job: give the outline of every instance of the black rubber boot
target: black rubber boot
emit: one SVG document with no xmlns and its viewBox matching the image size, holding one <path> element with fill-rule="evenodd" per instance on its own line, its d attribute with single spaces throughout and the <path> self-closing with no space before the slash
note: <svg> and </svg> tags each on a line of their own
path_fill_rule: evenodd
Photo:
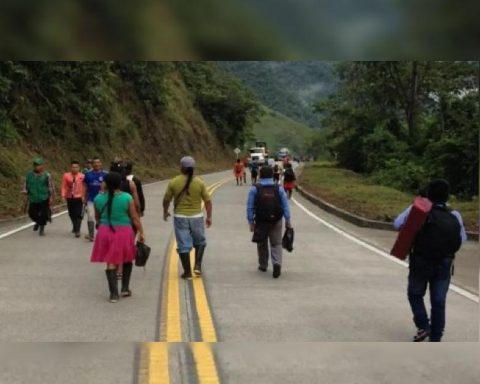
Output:
<svg viewBox="0 0 480 384">
<path fill-rule="evenodd" d="M 81 218 L 78 218 L 74 219 L 73 233 L 74 233 L 76 238 L 79 238 L 80 236 L 80 232 L 82 220 Z"/>
<path fill-rule="evenodd" d="M 279 264 L 274 264 L 273 267 L 273 278 L 278 278 L 281 274 L 281 265 Z"/>
<path fill-rule="evenodd" d="M 88 238 L 91 241 L 95 240 L 94 239 L 94 235 L 95 223 L 92 221 L 88 221 L 88 233 L 89 231 Z"/>
<path fill-rule="evenodd" d="M 202 261 L 203 257 L 206 246 L 202 245 L 202 246 L 195 247 L 195 259 L 194 274 L 198 276 L 199 276 L 203 273 L 201 271 Z"/>
<path fill-rule="evenodd" d="M 40 225 L 39 228 L 39 236 L 44 236 L 45 234 L 45 227 L 44 225 Z"/>
<path fill-rule="evenodd" d="M 121 295 L 122 297 L 126 297 L 131 296 L 132 293 L 129 288 L 129 284 L 133 265 L 132 262 L 128 262 L 130 263 L 123 263 L 122 284 L 121 291 Z"/>
<path fill-rule="evenodd" d="M 106 272 L 105 270 L 108 283 L 110 294 L 109 302 L 115 303 L 119 300 L 118 285 L 116 273 L 116 269 L 107 269 Z"/>
<path fill-rule="evenodd" d="M 188 253 L 181 253 L 179 255 L 184 271 L 184 272 L 181 276 L 181 278 L 189 280 L 193 279 L 192 278 L 191 266 L 190 261 L 190 254 Z"/>
</svg>

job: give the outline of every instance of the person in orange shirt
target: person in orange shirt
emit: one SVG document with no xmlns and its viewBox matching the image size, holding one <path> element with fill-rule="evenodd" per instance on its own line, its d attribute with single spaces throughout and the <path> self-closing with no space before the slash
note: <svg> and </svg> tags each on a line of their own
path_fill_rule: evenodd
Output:
<svg viewBox="0 0 480 384">
<path fill-rule="evenodd" d="M 80 236 L 80 230 L 83 217 L 84 207 L 84 198 L 85 194 L 84 179 L 85 175 L 80 172 L 80 165 L 78 161 L 71 161 L 71 168 L 70 172 L 66 172 L 63 176 L 61 188 L 61 192 L 62 200 L 67 203 L 68 211 L 73 227 L 72 231 L 78 239 Z"/>
<path fill-rule="evenodd" d="M 237 185 L 242 185 L 242 183 L 244 172 L 244 166 L 240 159 L 237 159 L 237 160 L 234 167 L 234 174 L 236 179 Z"/>
</svg>

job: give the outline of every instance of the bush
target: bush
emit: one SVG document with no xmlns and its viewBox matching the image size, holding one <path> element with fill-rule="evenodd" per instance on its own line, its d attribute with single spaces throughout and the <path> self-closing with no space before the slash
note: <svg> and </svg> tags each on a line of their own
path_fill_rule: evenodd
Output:
<svg viewBox="0 0 480 384">
<path fill-rule="evenodd" d="M 390 159 L 385 162 L 385 167 L 372 174 L 371 178 L 373 182 L 398 189 L 415 193 L 425 186 L 428 181 L 428 174 L 424 167 L 411 160 Z"/>
</svg>

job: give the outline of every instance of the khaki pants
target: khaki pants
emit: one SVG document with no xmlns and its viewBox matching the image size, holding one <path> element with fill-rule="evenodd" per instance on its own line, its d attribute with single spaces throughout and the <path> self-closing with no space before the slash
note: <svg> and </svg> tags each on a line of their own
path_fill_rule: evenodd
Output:
<svg viewBox="0 0 480 384">
<path fill-rule="evenodd" d="M 270 253 L 272 261 L 272 264 L 276 264 L 281 265 L 282 261 L 282 238 L 283 218 L 276 223 L 271 226 L 268 231 L 268 236 L 263 242 L 257 243 L 258 261 L 260 267 L 264 268 L 268 268 L 269 252 L 269 243 L 270 245 Z"/>
</svg>

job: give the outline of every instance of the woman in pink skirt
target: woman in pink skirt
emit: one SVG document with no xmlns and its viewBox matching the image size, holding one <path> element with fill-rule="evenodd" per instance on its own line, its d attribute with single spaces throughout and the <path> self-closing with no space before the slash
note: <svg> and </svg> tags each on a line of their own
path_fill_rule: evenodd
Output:
<svg viewBox="0 0 480 384">
<path fill-rule="evenodd" d="M 115 172 L 111 172 L 105 178 L 106 192 L 98 195 L 94 200 L 96 222 L 98 226 L 98 230 L 91 257 L 91 262 L 101 262 L 106 263 L 106 273 L 110 294 L 110 302 L 114 303 L 118 301 L 119 297 L 117 277 L 117 270 L 122 272 L 122 280 L 121 297 L 131 296 L 129 285 L 132 268 L 136 253 L 135 236 L 132 227 L 132 223 L 138 231 L 138 240 L 142 242 L 145 240 L 142 224 L 131 195 L 120 190 L 121 184 L 121 175 Z"/>
</svg>

